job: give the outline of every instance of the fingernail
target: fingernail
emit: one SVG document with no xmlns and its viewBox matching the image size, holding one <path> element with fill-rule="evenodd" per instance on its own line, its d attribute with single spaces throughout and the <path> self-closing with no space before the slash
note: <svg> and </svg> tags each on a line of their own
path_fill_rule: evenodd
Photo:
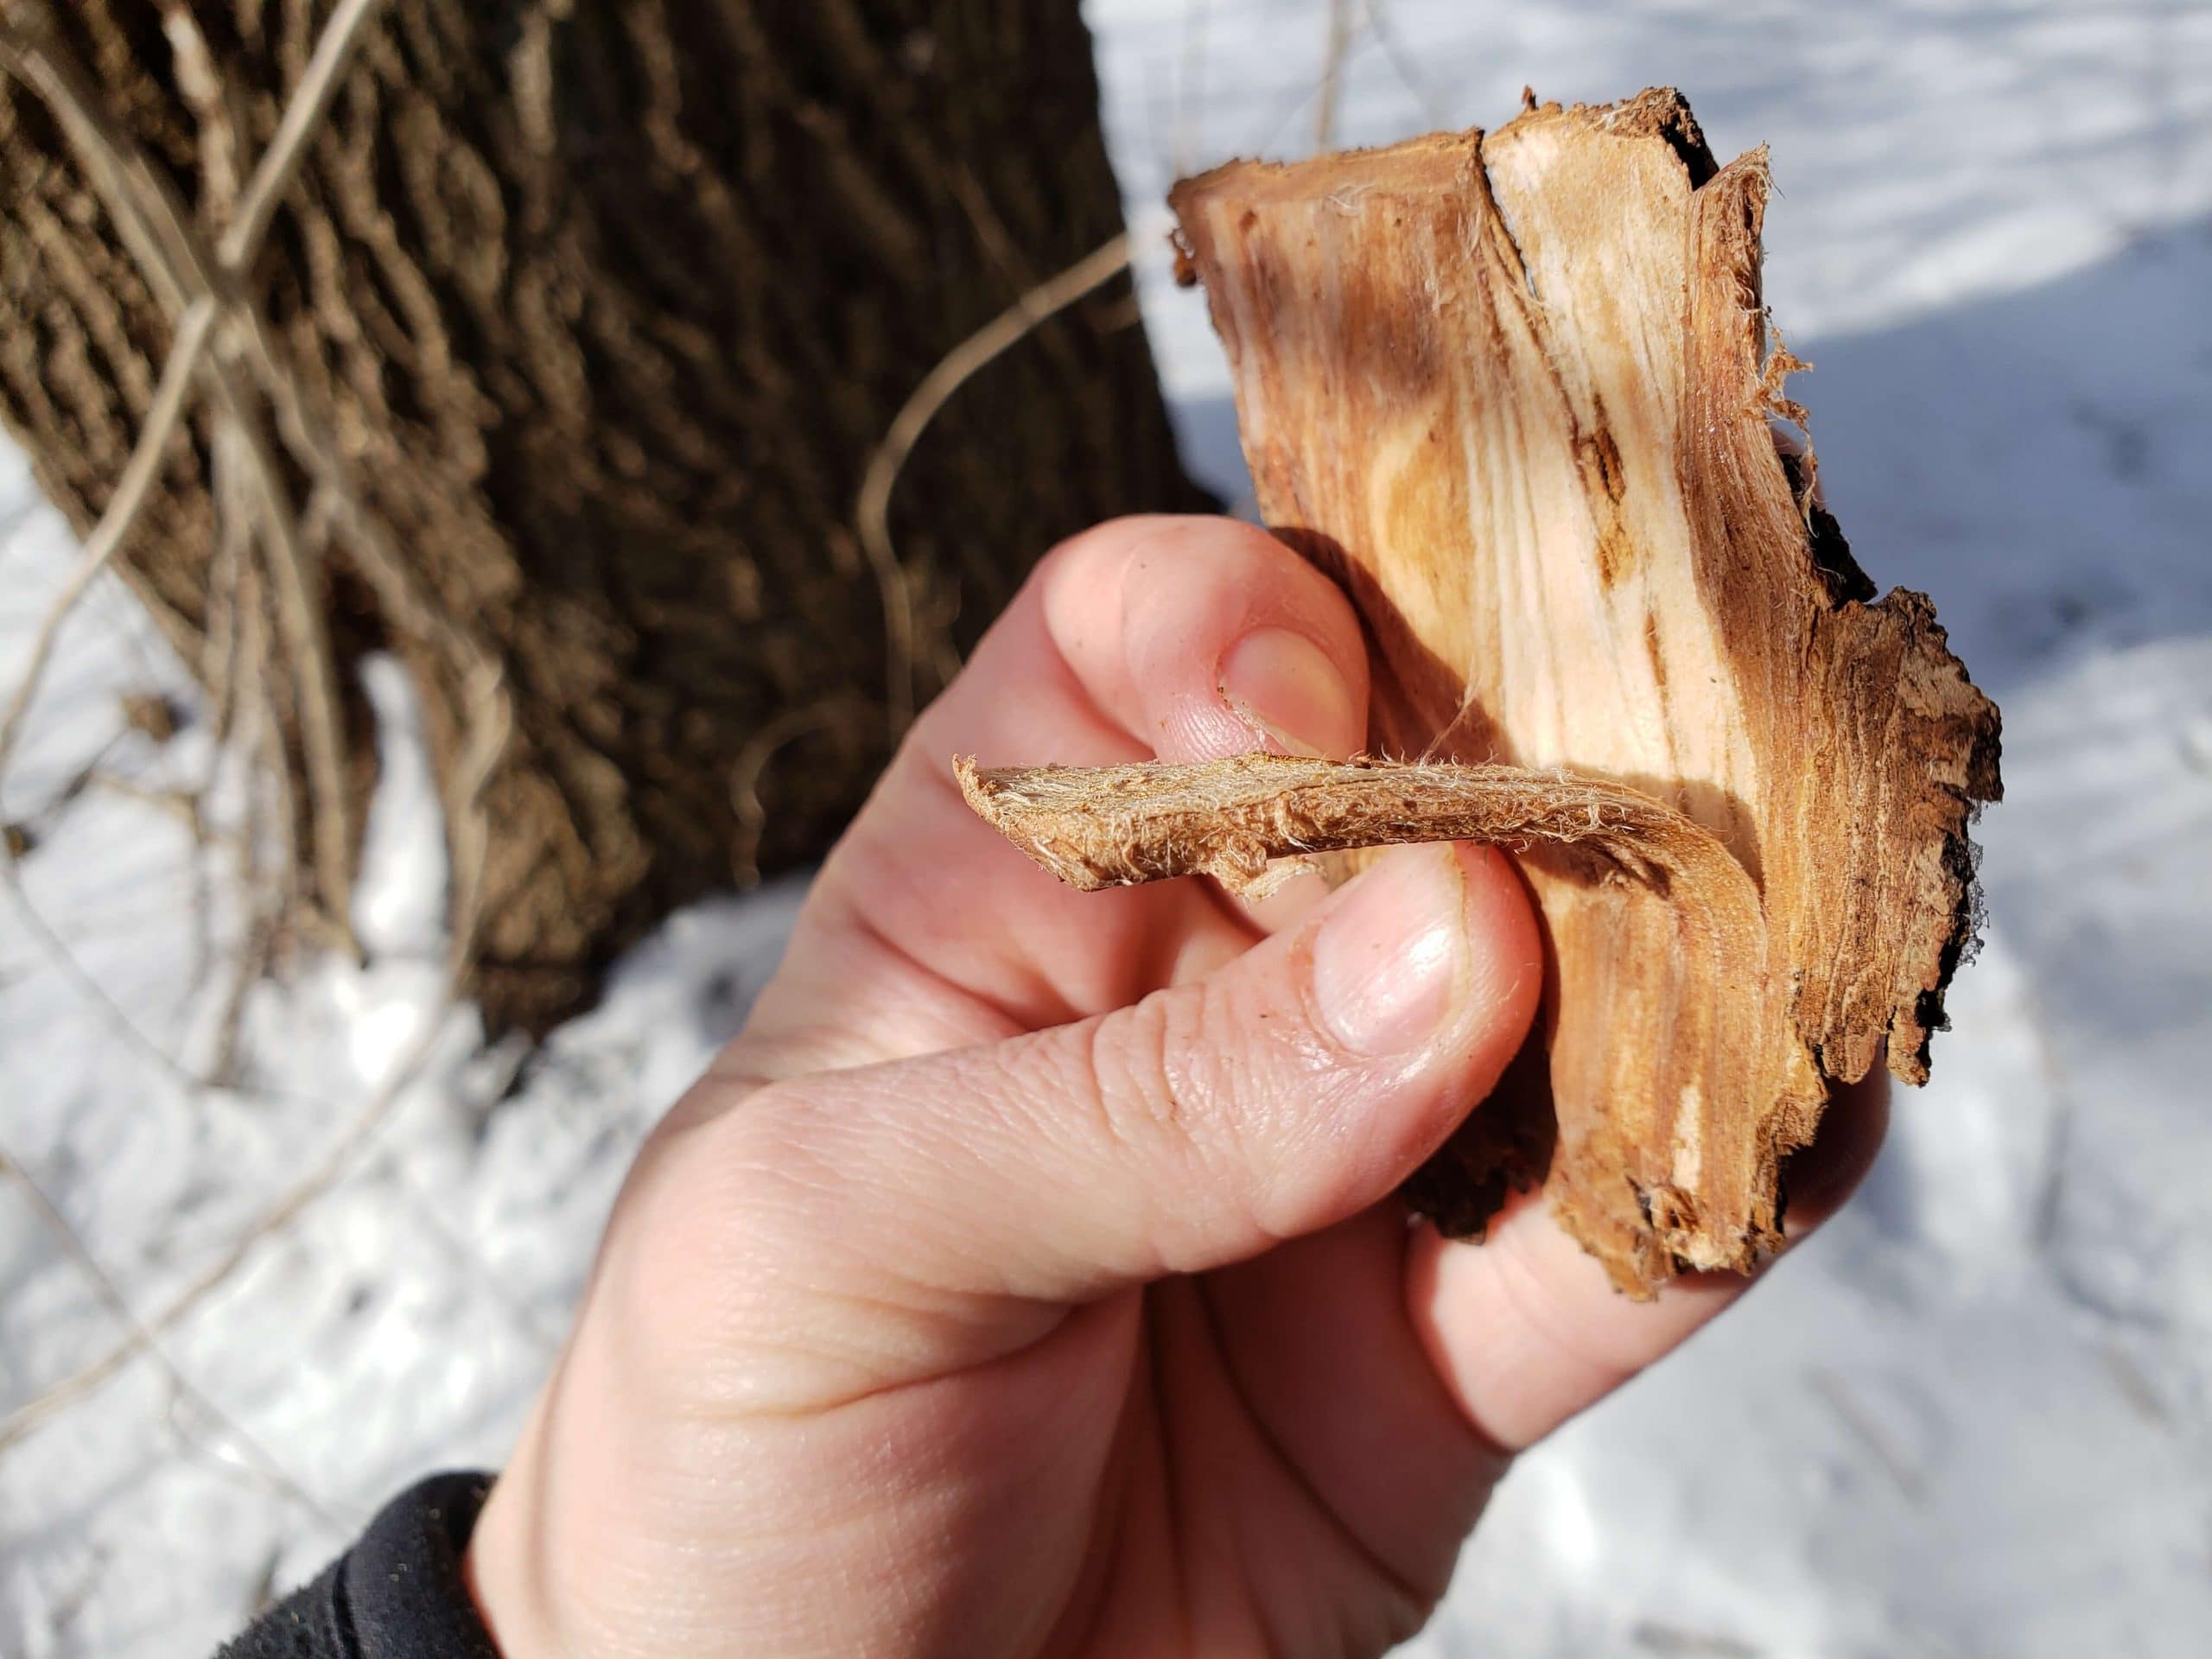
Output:
<svg viewBox="0 0 2212 1659">
<path fill-rule="evenodd" d="M 1264 740 L 1286 753 L 1313 757 L 1342 757 L 1356 752 L 1364 739 L 1363 721 L 1346 681 L 1327 654 L 1304 633 L 1271 626 L 1247 634 L 1222 659 L 1217 686 L 1229 707 Z"/>
<path fill-rule="evenodd" d="M 1356 1053 L 1377 1057 L 1416 1050 L 1432 1038 L 1452 1003 L 1465 937 L 1464 879 L 1455 854 L 1442 847 L 1391 855 L 1353 882 L 1321 925 L 1312 949 L 1313 983 L 1319 1017 L 1340 1045 Z"/>
</svg>

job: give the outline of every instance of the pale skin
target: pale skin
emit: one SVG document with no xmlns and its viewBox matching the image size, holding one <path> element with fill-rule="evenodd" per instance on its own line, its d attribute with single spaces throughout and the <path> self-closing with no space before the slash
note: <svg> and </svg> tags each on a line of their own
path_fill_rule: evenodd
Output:
<svg viewBox="0 0 2212 1659">
<path fill-rule="evenodd" d="M 1742 1280 L 1681 1281 L 1643 1305 L 1623 1299 L 1534 1200 L 1516 1202 L 1479 1248 L 1410 1223 L 1394 1191 L 1492 1087 L 1535 1014 L 1541 979 L 1537 924 L 1508 861 L 1477 847 L 1402 848 L 1335 893 L 1306 878 L 1253 910 L 1197 879 L 1085 896 L 1059 887 L 965 809 L 950 777 L 956 752 L 995 765 L 1206 760 L 1263 747 L 1344 757 L 1361 747 L 1368 682 L 1360 628 L 1338 590 L 1262 531 L 1223 519 L 1152 518 L 1110 523 L 1054 550 L 906 743 L 813 887 L 785 960 L 747 1026 L 648 1141 L 616 1205 L 570 1341 L 480 1521 L 467 1564 L 479 1603 L 505 1656 L 1376 1655 L 1421 1626 L 1510 1459 L 1678 1344 L 1743 1291 Z M 1869 1090 L 1832 1109 L 1821 1144 L 1792 1169 L 1793 1231 L 1846 1193 L 1878 1144 L 1885 1103 Z"/>
</svg>

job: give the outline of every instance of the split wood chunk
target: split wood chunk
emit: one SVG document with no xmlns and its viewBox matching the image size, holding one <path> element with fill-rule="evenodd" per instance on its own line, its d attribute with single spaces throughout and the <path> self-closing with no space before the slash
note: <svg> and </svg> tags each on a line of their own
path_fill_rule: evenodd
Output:
<svg viewBox="0 0 2212 1659">
<path fill-rule="evenodd" d="M 969 805 L 1046 870 L 1082 892 L 1193 874 L 1212 875 L 1237 893 L 1256 897 L 1307 855 L 1408 842 L 1460 840 L 1505 845 L 1526 856 L 1541 846 L 1573 854 L 1578 878 L 1591 887 L 1646 894 L 1669 930 L 1662 942 L 1673 1001 L 1665 1012 L 1670 1042 L 1660 1069 L 1642 1054 L 1610 1057 L 1624 1082 L 1641 1087 L 1655 1074 L 1684 1102 L 1688 1135 L 1705 1132 L 1693 1099 L 1733 1099 L 1764 1084 L 1763 1063 L 1777 1039 L 1745 1007 L 1742 988 L 1764 979 L 1769 943 L 1758 893 L 1745 868 L 1713 831 L 1637 790 L 1600 780 L 1503 766 L 1323 760 L 1258 753 L 1208 763 L 979 769 L 970 758 L 956 757 L 955 773 Z M 1653 1191 L 1648 1224 L 1673 1257 L 1706 1266 L 1739 1266 L 1737 1257 L 1712 1256 L 1688 1204 L 1748 1214 L 1772 1202 L 1773 1168 L 1725 1142 L 1709 1166 Z M 1796 1104 L 1799 1140 L 1809 1135 L 1818 1083 L 1808 1070 Z M 1467 1196 L 1440 1191 L 1428 1208 L 1446 1217 L 1466 1206 Z"/>
<path fill-rule="evenodd" d="M 1551 957 L 1544 1039 L 1416 1188 L 1446 1225 L 1476 1227 L 1508 1182 L 1543 1179 L 1556 1214 L 1631 1294 L 1646 1294 L 1682 1267 L 1747 1268 L 1781 1241 L 1780 1159 L 1811 1135 L 1832 1083 L 1859 1079 L 1884 1053 L 1898 1077 L 1922 1082 L 1948 979 L 1972 932 L 1971 810 L 1998 796 L 1998 711 L 1968 681 L 1923 594 L 1874 592 L 1813 489 L 1814 461 L 1776 436 L 1776 417 L 1802 424 L 1781 382 L 1799 364 L 1770 338 L 1760 292 L 1759 231 L 1770 180 L 1763 149 L 1717 167 L 1686 104 L 1663 89 L 1614 106 L 1533 109 L 1506 126 L 1287 166 L 1236 163 L 1179 186 L 1172 200 L 1232 366 L 1243 439 L 1265 521 L 1344 585 L 1371 639 L 1374 751 L 1568 771 L 1655 797 L 1717 836 L 1760 898 L 1760 947 L 1715 982 L 1718 957 L 1688 948 L 1664 883 L 1618 880 L 1618 849 L 1535 842 L 1519 858 L 1543 912 Z"/>
</svg>

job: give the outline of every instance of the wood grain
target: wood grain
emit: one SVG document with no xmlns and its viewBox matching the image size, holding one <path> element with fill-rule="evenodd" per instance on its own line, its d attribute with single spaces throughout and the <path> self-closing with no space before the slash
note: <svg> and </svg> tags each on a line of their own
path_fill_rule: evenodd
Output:
<svg viewBox="0 0 2212 1659">
<path fill-rule="evenodd" d="M 1884 1054 L 1899 1078 L 1924 1081 L 1945 986 L 1972 930 L 1971 811 L 1998 795 L 1998 710 L 1967 680 L 1924 595 L 1898 588 L 1879 600 L 1817 496 L 1810 446 L 1778 441 L 1777 425 L 1803 419 L 1781 387 L 1796 362 L 1772 337 L 1761 297 L 1759 226 L 1770 181 L 1763 149 L 1718 167 L 1680 95 L 1658 89 L 1615 106 L 1533 109 L 1497 132 L 1440 135 L 1289 166 L 1237 162 L 1179 186 L 1172 200 L 1232 366 L 1243 439 L 1265 521 L 1344 585 L 1367 625 L 1375 677 L 1370 741 L 1375 753 L 1559 770 L 1648 794 L 1712 832 L 1758 893 L 1763 944 L 1731 983 L 1707 983 L 1713 962 L 1686 950 L 1669 897 L 1582 848 L 1535 845 L 1519 857 L 1542 912 L 1552 958 L 1541 1057 L 1532 1057 L 1420 1185 L 1423 1203 L 1460 1228 L 1477 1226 L 1504 1181 L 1543 1179 L 1555 1212 L 1628 1291 L 1643 1296 L 1682 1268 L 1747 1269 L 1781 1243 L 1783 1157 L 1811 1137 L 1832 1084 L 1860 1078 Z"/>
</svg>

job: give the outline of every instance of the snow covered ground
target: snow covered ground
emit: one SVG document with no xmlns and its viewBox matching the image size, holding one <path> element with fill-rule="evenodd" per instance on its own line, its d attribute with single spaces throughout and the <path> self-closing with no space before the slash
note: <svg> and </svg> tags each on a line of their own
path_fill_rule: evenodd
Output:
<svg viewBox="0 0 2212 1659">
<path fill-rule="evenodd" d="M 1893 1141 L 1859 1202 L 1711 1334 L 1530 1457 L 1510 1477 L 1420 1655 L 1791 1656 L 2194 1655 L 2212 1649 L 2212 10 L 2187 0 L 1865 0 L 1841 4 L 1353 0 L 1333 129 L 1340 143 L 1507 118 L 1523 84 L 1568 100 L 1681 85 L 1723 155 L 1765 139 L 1783 193 L 1769 219 L 1770 298 L 1815 375 L 1800 381 L 1837 511 L 1874 577 L 1929 589 L 1977 678 L 2005 704 L 2007 801 L 1984 819 L 1988 944 L 1959 983 L 1930 1089 L 1898 1100 Z M 0 891 L 0 1149 L 66 1216 L 136 1319 L 156 1321 L 290 1195 L 315 1194 L 130 1363 L 56 1414 L 8 1418 L 131 1334 L 18 1181 L 0 1179 L 0 1656 L 205 1653 L 267 1592 L 309 1573 L 386 1493 L 430 1466 L 497 1461 L 554 1346 L 630 1147 L 742 1013 L 772 962 L 797 894 L 791 886 L 685 912 L 625 963 L 604 1003 L 532 1058 L 482 1051 L 465 1009 L 435 1031 L 442 853 L 397 675 L 375 679 L 389 760 L 360 907 L 375 958 L 256 992 L 240 1089 L 194 1089 L 147 1051 L 193 1055 L 208 1041 L 189 837 L 160 809 L 102 787 L 34 818 L 24 912 Z M 1239 486 L 1224 376 L 1198 301 L 1164 283 L 1159 200 L 1173 173 L 1239 153 L 1301 154 L 1316 138 L 1326 36 L 1325 0 L 1090 0 L 1116 157 L 1147 250 L 1146 309 L 1194 460 L 1233 495 Z M 30 816 L 89 761 L 151 787 L 208 764 L 193 729 L 162 750 L 123 727 L 117 695 L 183 682 L 127 599 L 102 592 L 70 629 L 0 810 Z M 71 546 L 14 456 L 0 457 L 0 684 L 9 683 Z M 41 924 L 64 942 L 98 992 L 59 967 Z"/>
</svg>

